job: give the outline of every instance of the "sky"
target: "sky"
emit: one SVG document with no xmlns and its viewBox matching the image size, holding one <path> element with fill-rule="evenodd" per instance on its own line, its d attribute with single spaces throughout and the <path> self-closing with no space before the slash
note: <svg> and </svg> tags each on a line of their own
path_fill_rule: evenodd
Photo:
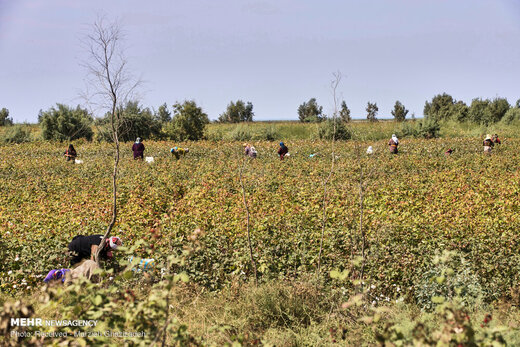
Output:
<svg viewBox="0 0 520 347">
<path fill-rule="evenodd" d="M 341 72 L 342 78 L 337 90 L 340 99 L 346 102 L 354 118 L 365 118 L 367 101 L 378 103 L 380 119 L 388 117 L 397 99 L 418 118 L 422 116 L 424 103 L 435 95 L 445 92 L 469 104 L 473 98 L 506 97 L 513 105 L 520 96 L 520 0 L 315 0 L 159 0 L 155 1 L 129 0 L 0 0 L 0 108 L 7 108 L 15 122 L 36 122 L 39 111 L 48 109 L 59 102 L 73 106 L 85 104 L 80 96 L 85 89 L 86 70 L 81 64 L 88 56 L 81 42 L 100 14 L 108 21 L 118 21 L 125 33 L 124 50 L 130 71 L 145 82 L 139 87 L 139 101 L 145 107 L 156 109 L 165 102 L 170 106 L 179 101 L 194 99 L 212 119 L 217 119 L 232 100 L 252 101 L 256 120 L 297 120 L 297 107 L 314 96 L 327 115 L 331 115 L 335 106 L 331 86 L 334 72 Z M 99 109 L 94 116 L 102 116 L 104 112 Z"/>
</svg>

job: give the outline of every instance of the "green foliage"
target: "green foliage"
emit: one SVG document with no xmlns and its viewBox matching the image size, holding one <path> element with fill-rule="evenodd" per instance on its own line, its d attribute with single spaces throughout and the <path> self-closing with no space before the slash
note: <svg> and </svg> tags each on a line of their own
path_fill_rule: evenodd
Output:
<svg viewBox="0 0 520 347">
<path fill-rule="evenodd" d="M 229 123 L 248 122 L 252 122 L 254 114 L 253 111 L 253 106 L 251 102 L 247 102 L 246 105 L 242 100 L 238 100 L 235 104 L 232 100 L 227 107 L 226 111 L 220 115 L 218 121 L 222 123 Z"/>
<path fill-rule="evenodd" d="M 433 117 L 427 116 L 429 117 L 426 117 L 422 120 L 418 122 L 418 125 L 417 136 L 422 137 L 428 139 L 435 138 L 439 137 L 440 131 L 440 125 L 437 119 Z"/>
<path fill-rule="evenodd" d="M 489 117 L 488 108 L 490 101 L 488 100 L 483 100 L 479 98 L 474 98 L 469 108 L 468 117 L 470 121 L 480 124 L 485 124 Z"/>
<path fill-rule="evenodd" d="M 467 307 L 476 307 L 481 304 L 484 293 L 477 274 L 473 272 L 471 264 L 467 261 L 461 253 L 444 251 L 444 253 L 436 255 L 433 260 L 426 269 L 420 269 L 422 279 L 415 292 L 416 302 L 422 309 L 430 311 L 434 309 L 439 303 L 431 299 L 437 297 L 442 297 L 446 300 L 452 300 L 456 297 Z"/>
<path fill-rule="evenodd" d="M 74 109 L 66 105 L 58 103 L 56 108 L 52 107 L 48 110 L 44 112 L 40 112 L 39 121 L 42 127 L 42 135 L 45 140 L 49 140 L 68 141 L 81 138 L 84 138 L 90 141 L 92 139 L 93 133 L 92 128 L 91 130 L 92 119 L 87 110 L 81 108 L 79 105 Z"/>
<path fill-rule="evenodd" d="M 459 122 L 463 122 L 467 120 L 468 120 L 469 108 L 463 101 L 458 101 L 453 104 L 451 113 L 451 119 L 453 119 Z"/>
<path fill-rule="evenodd" d="M 165 103 L 160 106 L 159 107 L 154 117 L 160 122 L 162 123 L 166 123 L 171 121 L 171 112 L 170 112 L 166 103 Z"/>
<path fill-rule="evenodd" d="M 367 105 L 366 109 L 367 115 L 367 120 L 371 121 L 369 122 L 373 122 L 377 121 L 377 119 L 376 117 L 379 110 L 377 104 L 378 103 L 374 103 L 368 102 Z"/>
<path fill-rule="evenodd" d="M 434 328 L 430 329 L 424 322 L 417 320 L 411 330 L 406 331 L 402 328 L 403 322 L 395 321 L 386 323 L 383 331 L 378 331 L 374 325 L 377 341 L 383 345 L 419 345 L 423 346 L 440 345 L 449 346 L 453 345 L 462 346 L 505 346 L 506 342 L 502 334 L 508 328 L 504 327 L 492 327 L 490 323 L 492 319 L 491 314 L 486 314 L 480 326 L 471 320 L 468 305 L 473 308 L 481 293 L 478 278 L 467 269 L 468 265 L 462 256 L 454 252 L 445 251 L 442 255 L 435 256 L 434 263 L 438 268 L 433 267 L 422 275 L 427 282 L 423 286 L 423 295 L 431 297 L 431 303 L 424 307 L 430 311 L 435 305 L 435 314 L 438 321 Z M 420 302 L 424 299 L 429 300 L 421 297 Z"/>
<path fill-rule="evenodd" d="M 341 106 L 340 112 L 339 113 L 340 117 L 343 122 L 347 123 L 351 121 L 351 112 L 349 108 L 347 106 L 345 101 L 342 101 Z"/>
<path fill-rule="evenodd" d="M 6 129 L 2 136 L 2 142 L 7 143 L 22 143 L 31 141 L 31 134 L 29 129 L 25 126 L 17 124 L 18 125 L 11 126 Z"/>
<path fill-rule="evenodd" d="M 502 119 L 502 122 L 508 125 L 516 121 L 520 120 L 520 108 L 516 107 L 515 108 L 511 108 L 507 111 Z"/>
<path fill-rule="evenodd" d="M 408 111 L 400 101 L 396 101 L 394 108 L 391 112 L 391 113 L 396 121 L 401 122 L 402 122 L 405 120 L 407 113 L 408 115 L 409 109 Z"/>
<path fill-rule="evenodd" d="M 138 101 L 130 101 L 117 111 L 120 117 L 119 126 L 119 131 L 118 136 L 119 140 L 124 142 L 133 141 L 138 137 L 143 139 L 158 138 L 162 137 L 161 130 L 161 124 L 158 118 L 154 117 L 150 109 L 141 106 Z M 100 126 L 100 132 L 97 134 L 98 140 L 112 141 L 112 132 L 110 122 L 111 114 L 107 113 L 104 118 L 98 121 L 98 125 Z"/>
<path fill-rule="evenodd" d="M 250 140 L 252 139 L 252 135 L 248 127 L 244 127 L 244 126 L 239 125 L 235 127 L 235 128 L 230 134 L 231 140 L 238 141 L 245 141 Z"/>
<path fill-rule="evenodd" d="M 444 93 L 442 95 L 440 94 L 433 97 L 431 102 L 426 101 L 423 112 L 426 117 L 431 117 L 437 120 L 444 120 L 452 118 L 454 114 L 453 106 L 456 102 L 450 94 Z"/>
<path fill-rule="evenodd" d="M 207 114 L 203 112 L 201 108 L 196 105 L 195 101 L 191 100 L 187 100 L 182 103 L 173 104 L 174 116 L 167 128 L 166 132 L 169 138 L 178 141 L 184 141 L 188 140 L 195 141 L 199 140 L 203 138 L 205 128 L 209 121 Z"/>
<path fill-rule="evenodd" d="M 333 138 L 337 141 L 338 140 L 348 140 L 352 138 L 352 134 L 349 128 L 345 124 L 345 123 L 338 120 L 334 121 L 333 119 L 328 119 L 321 124 L 318 129 L 318 138 L 326 140 L 332 140 Z"/>
<path fill-rule="evenodd" d="M 315 98 L 312 98 L 307 102 L 302 103 L 298 108 L 298 114 L 300 122 L 322 122 L 325 118 L 322 113 L 323 111 L 323 107 L 318 105 Z"/>
<path fill-rule="evenodd" d="M 506 113 L 510 108 L 510 104 L 508 103 L 507 99 L 503 98 L 499 98 L 497 97 L 490 102 L 486 111 L 486 118 L 483 120 L 486 125 L 498 122 L 503 118 Z"/>
<path fill-rule="evenodd" d="M 14 124 L 12 118 L 9 117 L 9 110 L 6 108 L 2 108 L 0 111 L 0 126 L 6 126 Z"/>
</svg>

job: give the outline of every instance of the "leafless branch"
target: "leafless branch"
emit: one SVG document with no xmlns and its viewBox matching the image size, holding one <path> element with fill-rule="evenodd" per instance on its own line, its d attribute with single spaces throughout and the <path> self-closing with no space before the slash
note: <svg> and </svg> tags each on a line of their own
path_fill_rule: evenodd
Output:
<svg viewBox="0 0 520 347">
<path fill-rule="evenodd" d="M 333 74 L 334 78 L 331 82 L 331 88 L 333 96 L 334 103 L 333 124 L 333 132 L 331 144 L 331 165 L 330 170 L 326 178 L 323 183 L 323 200 L 322 204 L 323 208 L 322 225 L 321 235 L 320 240 L 320 246 L 318 259 L 317 274 L 318 277 L 321 269 L 321 261 L 323 246 L 323 242 L 325 231 L 326 221 L 327 217 L 326 213 L 327 199 L 327 184 L 333 175 L 335 162 L 335 151 L 334 144 L 335 146 L 336 124 L 336 120 L 338 111 L 337 102 L 338 104 L 337 95 L 337 88 L 341 80 L 342 75 L 339 71 Z"/>
<path fill-rule="evenodd" d="M 243 179 L 243 165 L 245 165 L 245 158 L 242 159 L 242 166 L 240 163 L 240 154 L 239 156 L 239 180 L 241 185 L 242 193 L 244 208 L 246 212 L 246 226 L 248 242 L 250 260 L 253 267 L 255 279 L 255 285 L 258 286 L 258 280 L 256 263 L 254 259 L 251 239 L 250 232 L 250 216 L 249 211 Z"/>
</svg>

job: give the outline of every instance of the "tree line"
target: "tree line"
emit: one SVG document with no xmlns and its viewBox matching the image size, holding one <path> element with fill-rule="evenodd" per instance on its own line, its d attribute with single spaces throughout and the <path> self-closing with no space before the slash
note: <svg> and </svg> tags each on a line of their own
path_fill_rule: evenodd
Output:
<svg viewBox="0 0 520 347">
<path fill-rule="evenodd" d="M 192 99 L 172 105 L 171 110 L 165 102 L 155 110 L 143 106 L 137 101 L 129 101 L 119 110 L 122 117 L 120 136 L 122 141 L 132 141 L 139 137 L 147 139 L 165 139 L 179 141 L 203 139 L 205 126 L 210 123 L 208 116 Z M 520 98 L 513 107 L 505 98 L 484 99 L 476 98 L 468 105 L 446 93 L 434 95 L 430 101 L 426 101 L 423 112 L 425 118 L 423 122 L 434 129 L 438 126 L 438 122 L 450 120 L 458 122 L 468 122 L 487 125 L 501 121 L 508 124 L 520 118 Z M 73 107 L 59 103 L 45 111 L 40 111 L 38 121 L 42 129 L 42 137 L 46 140 L 68 141 L 81 138 L 93 141 L 94 135 L 93 127 L 97 129 L 96 140 L 110 141 L 109 112 L 100 118 L 95 118 L 82 106 Z M 220 114 L 216 122 L 221 123 L 229 123 L 252 122 L 254 115 L 252 102 L 231 101 L 224 112 Z M 298 106 L 297 110 L 299 121 L 311 123 L 329 122 L 333 119 L 323 113 L 323 107 L 318 104 L 316 98 L 312 98 Z M 397 99 L 391 112 L 396 122 L 405 122 L 409 110 Z M 352 121 L 351 112 L 345 101 L 342 101 L 336 115 L 342 124 Z M 368 101 L 366 108 L 366 117 L 368 121 L 376 121 L 379 110 L 377 103 Z M 9 126 L 14 124 L 7 108 L 1 108 L 0 113 L 0 126 Z M 340 139 L 349 139 L 348 130 L 340 124 L 338 130 Z M 323 125 L 320 137 L 325 138 L 330 137 L 328 126 Z"/>
</svg>

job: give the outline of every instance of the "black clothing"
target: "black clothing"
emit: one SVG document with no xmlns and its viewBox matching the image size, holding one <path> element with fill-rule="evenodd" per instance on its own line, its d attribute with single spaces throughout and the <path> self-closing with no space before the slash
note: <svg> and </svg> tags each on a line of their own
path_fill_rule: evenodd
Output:
<svg viewBox="0 0 520 347">
<path fill-rule="evenodd" d="M 75 253 L 71 260 L 71 266 L 76 264 L 80 262 L 84 259 L 90 259 L 91 255 L 91 248 L 93 244 L 99 246 L 103 235 L 99 234 L 100 235 L 95 235 L 85 236 L 81 235 L 75 236 L 69 244 L 68 248 L 71 252 Z M 106 259 L 108 250 L 105 245 L 100 255 L 101 257 Z"/>
</svg>

